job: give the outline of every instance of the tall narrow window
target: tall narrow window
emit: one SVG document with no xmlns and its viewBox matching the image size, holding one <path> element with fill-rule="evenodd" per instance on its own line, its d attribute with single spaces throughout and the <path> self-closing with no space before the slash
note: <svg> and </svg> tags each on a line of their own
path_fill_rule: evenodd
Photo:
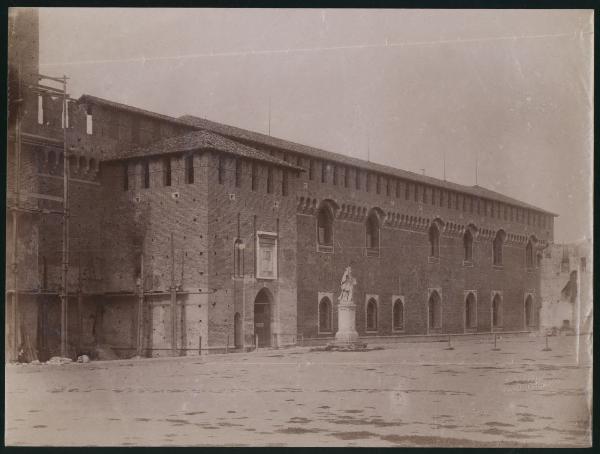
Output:
<svg viewBox="0 0 600 454">
<path fill-rule="evenodd" d="M 309 159 L 309 180 L 313 180 L 314 178 L 314 161 L 311 159 Z"/>
<path fill-rule="evenodd" d="M 371 182 L 372 178 L 372 174 L 369 172 L 365 172 L 366 176 L 366 180 L 365 187 L 366 192 L 370 192 Z"/>
<path fill-rule="evenodd" d="M 377 175 L 376 180 L 376 193 L 379 194 L 381 193 L 381 182 L 382 178 L 381 175 Z"/>
<path fill-rule="evenodd" d="M 356 190 L 360 190 L 361 188 L 361 174 L 359 170 L 360 169 L 355 169 L 355 186 Z"/>
<path fill-rule="evenodd" d="M 388 198 L 390 195 L 390 178 L 386 177 L 385 180 L 386 195 Z"/>
<path fill-rule="evenodd" d="M 441 328 L 441 299 L 437 291 L 433 291 L 430 295 L 428 302 L 428 324 L 429 330 L 435 330 Z"/>
<path fill-rule="evenodd" d="M 349 185 L 349 167 L 345 166 L 347 167 L 344 167 L 344 186 L 346 189 Z"/>
<path fill-rule="evenodd" d="M 333 185 L 337 185 L 338 183 L 338 166 L 334 164 L 332 165 L 333 169 Z"/>
<path fill-rule="evenodd" d="M 403 303 L 401 299 L 397 299 L 394 303 L 393 308 L 393 330 L 398 331 L 404 330 L 404 307 Z"/>
<path fill-rule="evenodd" d="M 235 186 L 239 188 L 240 186 L 241 188 L 242 176 L 242 163 L 240 158 L 236 158 L 235 161 Z"/>
<path fill-rule="evenodd" d="M 467 229 L 463 237 L 464 253 L 464 260 L 467 262 L 471 262 L 473 258 L 473 237 L 470 230 L 468 229 Z"/>
<path fill-rule="evenodd" d="M 143 163 L 143 178 L 144 188 L 149 188 L 150 186 L 150 175 L 149 162 L 150 161 L 146 160 Z"/>
<path fill-rule="evenodd" d="M 194 163 L 193 154 L 190 154 L 185 156 L 185 174 L 186 184 L 190 184 L 194 183 Z"/>
<path fill-rule="evenodd" d="M 410 185 L 409 183 L 405 183 L 405 200 L 409 200 L 410 194 Z"/>
<path fill-rule="evenodd" d="M 324 161 L 322 161 L 321 164 L 321 183 L 326 183 L 327 181 L 327 163 Z"/>
<path fill-rule="evenodd" d="M 401 196 L 401 185 L 400 180 L 395 180 L 395 194 L 396 198 L 400 198 Z"/>
<path fill-rule="evenodd" d="M 425 186 L 423 186 L 422 197 L 422 201 L 424 204 L 427 203 L 427 194 L 428 188 Z"/>
<path fill-rule="evenodd" d="M 224 183 L 225 173 L 225 160 L 224 158 L 221 154 L 218 159 L 218 180 L 219 184 L 223 184 Z"/>
<path fill-rule="evenodd" d="M 88 105 L 86 109 L 86 134 L 88 135 L 92 135 L 93 133 L 93 123 L 92 110 L 92 106 Z"/>
<path fill-rule="evenodd" d="M 534 307 L 533 300 L 531 295 L 528 295 L 525 302 L 525 326 L 530 328 L 535 326 Z"/>
<path fill-rule="evenodd" d="M 526 264 L 526 268 L 530 269 L 533 268 L 534 264 L 534 250 L 531 238 L 527 244 L 525 250 Z"/>
<path fill-rule="evenodd" d="M 42 95 L 38 95 L 38 100 L 37 119 L 37 123 L 41 125 L 43 125 L 45 121 L 44 114 L 44 98 Z"/>
<path fill-rule="evenodd" d="M 323 297 L 319 303 L 319 333 L 332 333 L 332 303 L 328 297 Z"/>
<path fill-rule="evenodd" d="M 439 241 L 440 233 L 438 227 L 434 222 L 429 229 L 429 233 L 430 253 L 430 257 L 435 258 L 439 258 L 440 248 Z"/>
<path fill-rule="evenodd" d="M 505 234 L 503 230 L 499 230 L 496 235 L 493 241 L 493 264 L 500 267 L 503 263 L 503 245 L 505 237 Z"/>
<path fill-rule="evenodd" d="M 377 255 L 379 252 L 379 242 L 380 244 L 379 231 L 380 227 L 379 225 L 379 221 L 375 213 L 371 213 L 366 222 L 366 241 L 367 255 Z"/>
<path fill-rule="evenodd" d="M 502 299 L 500 294 L 496 293 L 493 298 L 492 303 L 492 328 L 498 328 L 502 326 Z"/>
<path fill-rule="evenodd" d="M 129 190 L 129 174 L 128 163 L 126 160 L 123 165 L 123 188 L 125 191 Z"/>
<path fill-rule="evenodd" d="M 450 208 L 452 207 L 452 195 L 454 195 L 450 192 L 448 192 L 447 195 L 447 207 Z"/>
<path fill-rule="evenodd" d="M 165 186 L 171 186 L 171 174 L 172 176 L 171 167 L 171 160 L 170 156 L 167 156 L 163 158 L 163 182 Z"/>
<path fill-rule="evenodd" d="M 419 185 L 415 184 L 414 187 L 414 201 L 417 202 L 418 202 L 418 198 L 419 192 L 421 187 Z"/>
<path fill-rule="evenodd" d="M 258 167 L 256 163 L 252 161 L 251 172 L 251 187 L 252 191 L 256 191 L 258 186 Z"/>
<path fill-rule="evenodd" d="M 320 251 L 329 252 L 333 249 L 333 217 L 331 211 L 327 206 L 323 206 L 319 211 L 317 217 L 317 241 Z"/>
<path fill-rule="evenodd" d="M 472 329 L 476 328 L 476 299 L 474 293 L 470 292 L 467 297 L 465 303 L 465 328 Z"/>
<path fill-rule="evenodd" d="M 237 239 L 234 243 L 234 277 L 242 277 L 244 273 L 244 244 L 241 239 Z"/>
<path fill-rule="evenodd" d="M 370 298 L 367 303 L 366 312 L 366 331 L 377 331 L 378 327 L 378 316 L 377 303 L 374 298 Z"/>
<path fill-rule="evenodd" d="M 270 165 L 267 170 L 267 193 L 272 193 L 273 191 L 273 169 Z"/>
<path fill-rule="evenodd" d="M 282 196 L 287 196 L 288 194 L 288 173 L 286 169 L 283 169 L 282 172 Z"/>
</svg>

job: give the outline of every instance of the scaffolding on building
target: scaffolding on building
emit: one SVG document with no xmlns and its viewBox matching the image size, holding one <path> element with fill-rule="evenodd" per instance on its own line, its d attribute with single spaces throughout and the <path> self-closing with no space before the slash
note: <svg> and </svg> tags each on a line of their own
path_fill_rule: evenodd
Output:
<svg viewBox="0 0 600 454">
<path fill-rule="evenodd" d="M 62 98 L 62 120 L 61 125 L 63 132 L 62 142 L 63 162 L 63 198 L 50 195 L 31 192 L 21 192 L 21 170 L 22 147 L 23 143 L 29 144 L 32 137 L 43 142 L 56 141 L 49 137 L 27 134 L 22 131 L 22 122 L 24 94 L 22 69 L 20 63 L 17 72 L 17 96 L 14 113 L 15 117 L 14 137 L 15 163 L 14 173 L 13 200 L 8 202 L 7 207 L 12 215 L 12 236 L 11 240 L 12 248 L 12 288 L 5 293 L 12 296 L 10 316 L 12 324 L 11 341 L 12 345 L 11 360 L 18 360 L 22 349 L 27 349 L 30 356 L 34 356 L 33 350 L 29 344 L 27 333 L 21 332 L 19 312 L 19 295 L 33 293 L 19 289 L 19 260 L 18 241 L 19 219 L 20 213 L 34 213 L 41 214 L 62 215 L 63 221 L 62 245 L 61 288 L 59 294 L 61 301 L 61 332 L 60 353 L 64 358 L 68 353 L 68 305 L 69 235 L 69 148 L 67 143 L 68 109 L 67 76 L 56 77 L 40 74 L 31 75 L 37 82 L 33 84 L 28 84 L 25 89 L 38 96 L 54 96 Z M 57 202 L 62 202 L 62 210 L 52 210 L 28 207 L 23 205 L 23 200 L 32 198 Z M 40 81 L 60 84 L 60 88 L 42 84 Z M 24 140 L 24 136 L 28 136 L 28 140 Z"/>
</svg>

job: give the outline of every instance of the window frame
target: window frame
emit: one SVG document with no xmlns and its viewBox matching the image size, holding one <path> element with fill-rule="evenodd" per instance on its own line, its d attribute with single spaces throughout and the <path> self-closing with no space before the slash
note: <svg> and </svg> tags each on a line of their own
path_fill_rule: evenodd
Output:
<svg viewBox="0 0 600 454">
<path fill-rule="evenodd" d="M 398 333 L 402 333 L 406 331 L 406 312 L 405 297 L 402 295 L 392 295 L 392 332 Z M 395 317 L 396 313 L 395 306 L 399 301 L 402 307 L 402 324 L 400 328 L 397 328 L 395 322 Z"/>
<path fill-rule="evenodd" d="M 463 309 L 463 324 L 465 333 L 472 332 L 476 332 L 478 327 L 478 297 L 477 290 L 473 289 L 469 290 L 464 290 Z M 472 294 L 474 298 L 474 322 L 472 327 L 467 324 L 467 308 L 468 298 Z"/>
<path fill-rule="evenodd" d="M 365 297 L 364 313 L 365 319 L 365 334 L 375 334 L 379 332 L 380 322 L 379 318 L 380 314 L 379 307 L 379 295 L 371 294 L 366 294 Z M 375 325 L 374 329 L 369 327 L 368 322 L 369 322 L 368 309 L 372 300 L 375 304 Z"/>
<path fill-rule="evenodd" d="M 278 280 L 278 237 L 276 232 L 262 231 L 256 231 L 256 238 L 256 277 L 257 279 L 268 280 Z M 269 239 L 273 240 L 272 275 L 265 275 L 262 265 L 261 252 L 264 249 L 261 245 L 261 239 Z"/>
<path fill-rule="evenodd" d="M 318 292 L 317 299 L 317 331 L 318 335 L 329 335 L 334 334 L 335 329 L 334 324 L 334 317 L 333 319 L 334 311 L 334 307 L 333 300 L 334 302 L 334 297 L 332 292 Z M 325 298 L 329 301 L 329 315 L 330 325 L 329 330 L 323 329 L 321 326 L 321 304 Z"/>
</svg>

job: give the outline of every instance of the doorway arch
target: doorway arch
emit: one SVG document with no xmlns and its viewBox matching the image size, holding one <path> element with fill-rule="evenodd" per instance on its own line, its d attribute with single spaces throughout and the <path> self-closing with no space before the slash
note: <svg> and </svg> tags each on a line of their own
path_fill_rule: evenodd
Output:
<svg viewBox="0 0 600 454">
<path fill-rule="evenodd" d="M 257 347 L 270 347 L 272 342 L 271 327 L 271 321 L 273 297 L 271 293 L 267 288 L 263 288 L 258 293 L 254 302 L 254 331 Z"/>
</svg>

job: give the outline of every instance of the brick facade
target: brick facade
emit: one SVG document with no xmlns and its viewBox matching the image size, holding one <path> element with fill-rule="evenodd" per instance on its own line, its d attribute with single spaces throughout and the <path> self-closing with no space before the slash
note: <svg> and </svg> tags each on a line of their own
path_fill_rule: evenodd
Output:
<svg viewBox="0 0 600 454">
<path fill-rule="evenodd" d="M 106 342 L 126 355 L 136 351 L 140 287 L 143 283 L 143 348 L 147 355 L 188 354 L 254 346 L 257 334 L 261 345 L 291 345 L 302 339 L 331 337 L 337 328 L 336 301 L 344 268 L 350 264 L 356 277 L 357 329 L 361 336 L 379 336 L 465 332 L 465 300 L 470 291 L 476 298 L 476 325 L 469 331 L 523 330 L 525 294 L 540 304 L 540 271 L 526 262 L 526 246 L 531 239 L 535 252 L 553 240 L 553 214 L 481 188 L 456 185 L 191 117 L 173 118 L 86 95 L 69 103 L 69 122 L 65 134 L 69 152 L 70 184 L 69 329 L 78 352 Z M 38 200 L 28 202 L 37 213 L 26 227 L 19 226 L 21 259 L 33 265 L 21 275 L 20 288 L 39 294 L 29 304 L 45 310 L 25 309 L 35 341 L 51 352 L 57 348 L 58 310 L 62 239 L 61 216 L 46 213 L 63 207 L 58 201 Z M 22 119 L 28 145 L 22 149 L 21 188 L 57 197 L 62 196 L 62 128 L 55 100 L 43 99 L 44 113 L 40 123 L 36 94 L 27 95 Z M 246 147 L 246 154 L 215 146 L 187 149 L 183 140 L 194 131 L 205 131 L 220 139 Z M 317 218 L 322 207 L 330 211 L 332 244 L 318 247 Z M 330 295 L 332 329 L 319 331 L 319 295 Z M 367 332 L 367 294 L 377 301 L 377 327 Z M 168 138 L 182 139 L 173 150 L 150 154 L 149 146 Z M 493 265 L 493 244 L 498 232 L 503 232 L 502 265 Z M 262 277 L 256 267 L 266 256 L 276 268 L 274 279 Z M 403 300 L 403 329 L 393 329 L 393 302 Z M 501 297 L 500 323 L 492 327 L 492 300 L 497 293 Z M 262 235 L 275 245 L 275 257 L 257 250 Z M 432 251 L 429 230 L 434 224 L 439 232 L 439 254 Z M 463 239 L 467 230 L 473 235 L 472 256 L 466 260 Z M 434 292 L 441 298 L 433 316 L 427 301 Z M 368 236 L 373 244 L 367 247 L 367 219 L 379 226 Z M 13 167 L 14 153 L 9 153 L 9 170 Z M 9 197 L 15 192 L 9 177 Z M 192 165 L 194 182 L 188 181 Z M 440 316 L 433 327 L 430 318 Z"/>
</svg>

